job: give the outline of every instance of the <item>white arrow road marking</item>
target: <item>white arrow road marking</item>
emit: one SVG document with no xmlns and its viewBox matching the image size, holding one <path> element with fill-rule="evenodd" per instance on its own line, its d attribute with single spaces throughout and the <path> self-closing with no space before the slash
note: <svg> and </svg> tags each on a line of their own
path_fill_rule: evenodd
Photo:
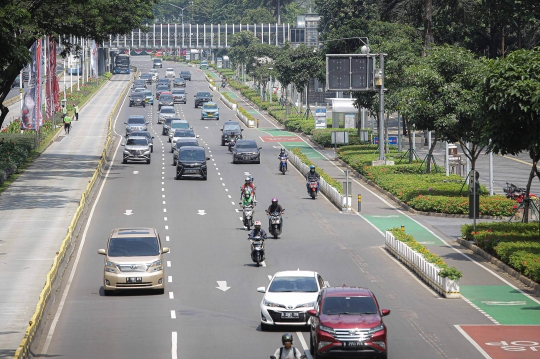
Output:
<svg viewBox="0 0 540 359">
<path fill-rule="evenodd" d="M 208 129 L 210 127 L 205 126 L 205 129 Z"/>
<path fill-rule="evenodd" d="M 126 210 L 126 212 L 124 214 L 128 216 L 133 214 L 132 210 Z"/>
<path fill-rule="evenodd" d="M 174 295 L 173 292 L 169 292 L 169 297 L 170 299 L 174 299 Z"/>
<path fill-rule="evenodd" d="M 261 261 L 262 266 L 265 267 L 266 267 L 266 264 L 264 260 L 262 263 Z"/>
<path fill-rule="evenodd" d="M 206 211 L 204 210 L 198 210 L 198 214 L 197 212 L 198 215 L 203 215 L 208 214 L 204 212 Z"/>
<path fill-rule="evenodd" d="M 176 319 L 176 314 L 174 310 L 169 311 L 171 312 L 171 319 Z"/>
<path fill-rule="evenodd" d="M 226 291 L 232 287 L 227 287 L 227 282 L 225 281 L 217 281 L 218 285 L 219 286 L 215 288 L 219 289 L 223 291 Z"/>
<path fill-rule="evenodd" d="M 506 302 L 500 301 L 483 301 L 481 302 L 487 305 L 491 305 L 508 306 L 513 306 L 526 305 L 526 301 L 510 301 Z"/>
<path fill-rule="evenodd" d="M 271 280 L 272 278 L 272 276 L 270 275 L 268 275 L 268 279 Z"/>
<path fill-rule="evenodd" d="M 250 176 L 251 175 L 250 172 L 244 172 L 245 177 L 246 176 Z"/>
<path fill-rule="evenodd" d="M 133 171 L 133 174 L 138 174 L 138 171 Z"/>
</svg>

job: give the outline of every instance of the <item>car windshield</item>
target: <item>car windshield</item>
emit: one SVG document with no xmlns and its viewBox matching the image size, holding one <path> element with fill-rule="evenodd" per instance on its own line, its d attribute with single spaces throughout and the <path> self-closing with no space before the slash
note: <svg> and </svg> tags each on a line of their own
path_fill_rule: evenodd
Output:
<svg viewBox="0 0 540 359">
<path fill-rule="evenodd" d="M 145 95 L 141 92 L 136 92 L 138 93 L 133 93 L 131 97 L 134 98 L 141 98 L 141 100 L 144 96 Z"/>
<path fill-rule="evenodd" d="M 128 138 L 126 144 L 126 145 L 137 146 L 144 146 L 148 145 L 147 139 L 145 138 Z"/>
<path fill-rule="evenodd" d="M 140 77 L 143 78 L 147 78 L 151 77 L 151 74 L 147 73 L 144 73 L 143 75 L 142 73 Z"/>
<path fill-rule="evenodd" d="M 219 107 L 215 104 L 206 104 L 202 107 L 205 109 L 216 109 Z"/>
<path fill-rule="evenodd" d="M 205 161 L 205 152 L 202 150 L 183 150 L 185 151 L 180 151 L 179 159 L 182 161 Z"/>
<path fill-rule="evenodd" d="M 146 82 L 145 81 L 141 79 L 138 79 L 134 81 L 134 84 L 138 84 L 142 85 Z"/>
<path fill-rule="evenodd" d="M 225 125 L 224 127 L 224 131 L 240 131 L 241 127 L 240 126 L 235 124 L 236 125 Z"/>
<path fill-rule="evenodd" d="M 126 257 L 149 256 L 155 256 L 160 254 L 158 241 L 156 237 L 144 237 L 140 238 L 122 237 L 120 238 L 111 238 L 109 245 L 108 254 L 109 257 Z"/>
<path fill-rule="evenodd" d="M 159 59 L 156 59 L 155 58 L 154 63 L 160 63 L 163 62 Z"/>
<path fill-rule="evenodd" d="M 176 129 L 188 129 L 190 128 L 189 123 L 183 122 L 174 122 L 171 124 L 171 128 Z"/>
<path fill-rule="evenodd" d="M 160 97 L 160 101 L 164 102 L 168 102 L 173 101 L 173 99 L 171 95 L 163 95 Z"/>
<path fill-rule="evenodd" d="M 199 145 L 197 141 L 193 140 L 181 140 L 176 142 L 176 147 L 177 149 L 182 147 L 185 146 L 197 146 Z"/>
<path fill-rule="evenodd" d="M 162 108 L 160 111 L 161 114 L 174 114 L 175 112 L 173 108 Z"/>
<path fill-rule="evenodd" d="M 135 88 L 132 93 L 137 93 L 145 91 L 147 89 L 140 87 L 136 88 Z"/>
<path fill-rule="evenodd" d="M 188 71 L 181 71 L 181 74 L 188 75 L 191 73 Z"/>
<path fill-rule="evenodd" d="M 317 283 L 314 277 L 276 277 L 272 282 L 268 290 L 270 292 L 318 292 L 318 288 Z"/>
<path fill-rule="evenodd" d="M 185 94 L 185 90 L 173 90 L 172 94 L 175 95 L 181 95 Z"/>
<path fill-rule="evenodd" d="M 158 85 L 157 87 L 157 91 L 167 91 L 169 89 L 167 85 Z"/>
<path fill-rule="evenodd" d="M 178 130 L 174 132 L 174 137 L 195 137 L 195 133 L 192 131 L 182 130 Z"/>
<path fill-rule="evenodd" d="M 209 97 L 211 96 L 209 92 L 200 92 L 196 95 L 199 97 Z"/>
<path fill-rule="evenodd" d="M 184 82 L 186 81 L 182 78 L 179 78 L 175 79 L 175 82 Z"/>
<path fill-rule="evenodd" d="M 146 138 L 151 139 L 151 136 L 149 132 L 144 131 L 136 131 L 131 133 L 131 136 L 136 137 L 148 137 Z"/>
<path fill-rule="evenodd" d="M 167 68 L 166 71 L 174 71 L 174 69 L 172 68 Z"/>
<path fill-rule="evenodd" d="M 153 95 L 151 91 L 147 90 L 142 93 L 147 97 L 152 97 Z"/>
<path fill-rule="evenodd" d="M 128 124 L 145 124 L 145 119 L 143 118 L 129 118 L 128 120 Z"/>
<path fill-rule="evenodd" d="M 246 149 L 251 148 L 255 150 L 257 148 L 256 143 L 252 142 L 244 142 L 240 141 L 238 142 L 237 142 L 235 147 L 238 148 Z"/>
<path fill-rule="evenodd" d="M 353 296 L 351 297 L 326 297 L 323 304 L 322 314 L 328 315 L 351 314 L 377 314 L 377 308 L 374 299 L 369 296 Z"/>
</svg>

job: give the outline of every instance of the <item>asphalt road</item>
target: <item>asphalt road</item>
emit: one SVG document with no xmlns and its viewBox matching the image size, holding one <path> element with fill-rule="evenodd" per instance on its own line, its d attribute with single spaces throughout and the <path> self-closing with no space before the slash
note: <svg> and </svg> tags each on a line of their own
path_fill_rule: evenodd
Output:
<svg viewBox="0 0 540 359">
<path fill-rule="evenodd" d="M 270 276 L 279 270 L 317 270 L 330 285 L 366 286 L 375 293 L 381 307 L 393 310 L 385 320 L 389 333 L 389 358 L 484 358 L 455 328 L 455 324 L 492 324 L 487 318 L 464 301 L 440 299 L 382 250 L 384 239 L 375 228 L 354 214 L 342 214 L 322 196 L 314 201 L 306 197 L 304 180 L 292 166 L 285 177 L 278 173 L 277 149 L 270 143 L 261 143 L 258 129 L 244 129 L 244 137 L 256 139 L 263 148 L 261 165 L 233 165 L 226 147 L 220 147 L 220 128 L 225 120 L 235 119 L 234 114 L 219 102 L 221 117 L 219 121 L 200 121 L 200 109 L 193 109 L 193 94 L 209 88 L 201 71 L 191 68 L 193 81 L 187 84 L 188 105 L 175 105 L 179 115 L 191 123 L 211 158 L 208 180 L 175 180 L 170 146 L 157 123 L 157 106 L 131 109 L 125 103 L 115 125 L 116 133 L 125 134 L 123 121 L 131 114 L 145 114 L 150 121 L 155 138 L 151 164 L 121 164 L 122 151 L 119 147 L 81 244 L 80 257 L 76 258 L 73 279 L 44 346 L 37 352 L 48 357 L 81 358 L 113 357 L 118 358 L 244 358 L 269 357 L 280 344 L 280 337 L 284 331 L 294 332 L 295 346 L 306 349 L 309 344 L 309 331 L 300 327 L 285 327 L 272 332 L 260 332 L 259 306 L 262 296 L 255 288 L 268 285 Z M 148 226 L 158 228 L 164 246 L 171 247 L 171 253 L 164 256 L 167 262 L 166 275 L 169 279 L 163 296 L 140 292 L 103 297 L 103 257 L 97 254 L 98 248 L 104 248 L 111 229 L 123 226 Z M 246 176 L 245 172 L 252 174 L 256 182 L 258 202 L 255 217 L 266 223 L 264 212 L 272 197 L 278 197 L 285 209 L 284 232 L 279 240 L 267 240 L 266 267 L 257 268 L 251 264 L 246 230 L 242 227 L 238 211 L 239 188 Z M 134 58 L 132 62 L 143 71 L 152 65 L 148 60 Z M 228 291 L 219 291 L 217 281 L 227 281 Z M 177 74 L 184 65 L 174 65 Z M 261 127 L 271 127 L 271 123 L 261 123 Z"/>
</svg>

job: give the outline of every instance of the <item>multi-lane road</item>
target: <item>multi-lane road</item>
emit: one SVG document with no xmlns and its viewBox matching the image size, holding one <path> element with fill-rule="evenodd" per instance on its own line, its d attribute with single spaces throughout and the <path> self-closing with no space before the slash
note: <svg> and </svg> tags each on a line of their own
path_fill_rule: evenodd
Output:
<svg viewBox="0 0 540 359">
<path fill-rule="evenodd" d="M 125 101 L 113 127 L 118 136 L 125 133 L 124 122 L 129 115 L 142 114 L 150 121 L 149 129 L 155 137 L 151 164 L 122 164 L 122 146 L 115 147 L 116 153 L 89 219 L 73 265 L 73 276 L 68 282 L 52 324 L 45 334 L 46 339 L 38 352 L 47 357 L 83 358 L 268 358 L 280 344 L 280 337 L 285 330 L 293 333 L 296 347 L 308 350 L 309 333 L 305 327 L 286 327 L 270 332 L 260 331 L 259 305 L 262 296 L 255 288 L 269 284 L 269 276 L 280 270 L 315 270 L 332 286 L 366 286 L 375 293 L 381 307 L 391 309 L 392 313 L 385 319 L 389 334 L 389 358 L 413 358 L 417 359 L 456 358 L 480 359 L 484 356 L 453 326 L 460 324 L 492 324 L 484 315 L 462 300 L 445 300 L 432 293 L 382 249 L 384 239 L 377 230 L 359 216 L 341 213 L 322 196 L 315 201 L 308 199 L 303 178 L 292 166 L 286 176 L 279 174 L 276 143 L 261 142 L 259 129 L 244 129 L 244 137 L 257 140 L 263 148 L 261 164 L 233 165 L 227 148 L 220 146 L 221 126 L 225 120 L 236 120 L 235 115 L 214 96 L 220 106 L 220 120 L 200 120 L 200 110 L 193 107 L 195 92 L 208 90 L 208 84 L 199 69 L 191 68 L 192 81 L 187 83 L 188 104 L 176 105 L 177 114 L 190 122 L 210 158 L 208 180 L 175 180 L 170 146 L 157 123 L 157 105 L 131 109 Z M 111 228 L 132 226 L 157 227 L 164 245 L 172 250 L 165 255 L 167 284 L 164 295 L 140 292 L 105 297 L 102 289 L 103 257 L 97 254 L 97 249 L 104 248 Z M 276 196 L 285 209 L 283 234 L 279 240 L 267 239 L 266 266 L 256 268 L 251 261 L 248 233 L 242 226 L 238 210 L 239 190 L 248 172 L 255 178 L 258 202 L 255 218 L 267 223 L 264 210 Z M 132 61 L 143 72 L 150 69 L 152 63 L 146 58 Z M 186 65 L 174 64 L 176 73 L 188 69 Z M 226 281 L 227 291 L 219 289 L 218 282 Z M 272 123 L 264 122 L 260 127 L 272 127 Z M 159 74 L 164 77 L 165 67 Z"/>
</svg>

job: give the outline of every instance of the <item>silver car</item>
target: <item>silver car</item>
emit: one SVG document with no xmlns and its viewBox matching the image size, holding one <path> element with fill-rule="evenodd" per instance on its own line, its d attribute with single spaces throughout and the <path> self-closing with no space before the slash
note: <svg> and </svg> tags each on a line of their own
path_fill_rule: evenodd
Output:
<svg viewBox="0 0 540 359">
<path fill-rule="evenodd" d="M 158 123 L 160 124 L 164 122 L 167 117 L 174 117 L 177 115 L 173 106 L 162 106 L 158 113 Z"/>
<path fill-rule="evenodd" d="M 174 103 L 181 103 L 186 104 L 186 98 L 187 92 L 184 90 L 186 89 L 173 89 L 172 92 L 172 96 L 174 100 Z"/>
<path fill-rule="evenodd" d="M 168 132 L 169 142 L 171 142 L 173 137 L 174 131 L 177 129 L 192 129 L 192 126 L 185 120 L 173 120 L 170 125 Z"/>
<path fill-rule="evenodd" d="M 145 137 L 137 137 L 131 136 L 126 139 L 126 144 L 123 144 L 124 148 L 123 155 L 123 164 L 125 164 L 129 161 L 145 162 L 150 165 L 151 159 L 151 149 L 149 145 L 148 139 Z"/>
<path fill-rule="evenodd" d="M 195 132 L 191 129 L 179 129 L 175 130 L 171 140 L 171 148 L 170 152 L 173 154 L 176 143 L 179 138 L 193 139 L 197 139 L 200 135 L 195 135 Z"/>
<path fill-rule="evenodd" d="M 159 73 L 157 69 L 150 69 L 149 73 L 152 75 L 152 80 L 153 82 L 157 82 L 159 79 Z"/>
<path fill-rule="evenodd" d="M 144 116 L 140 115 L 131 115 L 133 116 L 129 116 L 128 121 L 124 123 L 126 126 L 126 136 L 130 134 L 131 132 L 136 131 L 147 131 L 147 126 L 148 122 L 146 121 Z"/>
</svg>

